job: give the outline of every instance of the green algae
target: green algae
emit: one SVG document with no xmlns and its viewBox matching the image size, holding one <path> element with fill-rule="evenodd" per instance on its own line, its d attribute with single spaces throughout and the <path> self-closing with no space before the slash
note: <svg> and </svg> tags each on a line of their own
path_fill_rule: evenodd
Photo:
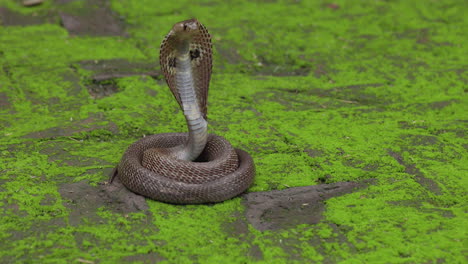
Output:
<svg viewBox="0 0 468 264">
<path fill-rule="evenodd" d="M 278 1 L 270 3 L 234 0 L 229 4 L 206 0 L 187 8 L 188 1 L 160 3 L 153 1 L 112 1 L 112 8 L 124 18 L 131 37 L 71 37 L 58 23 L 19 27 L 0 27 L 0 95 L 9 99 L 0 109 L 0 216 L 0 239 L 0 256 L 2 262 L 28 263 L 32 262 L 51 263 L 86 261 L 105 263 L 130 262 L 129 256 L 140 256 L 134 262 L 151 263 L 156 259 L 166 263 L 302 263 L 306 262 L 351 263 L 463 263 L 466 245 L 466 185 L 466 95 L 466 7 L 455 1 L 367 1 L 359 2 L 335 1 L 338 9 L 330 8 L 325 1 Z M 250 152 L 257 166 L 257 178 L 249 191 L 264 191 L 333 182 L 376 179 L 368 188 L 327 200 L 323 220 L 318 224 L 265 232 L 256 231 L 241 215 L 244 209 L 239 198 L 211 206 L 174 206 L 148 200 L 149 213 L 117 214 L 103 207 L 93 217 L 87 216 L 78 224 L 70 224 L 71 209 L 66 207 L 58 190 L 60 184 L 85 180 L 93 184 L 107 179 L 104 170 L 115 166 L 127 146 L 144 135 L 185 131 L 185 121 L 165 84 L 143 75 L 112 79 L 119 91 L 108 98 L 92 99 L 87 91 L 93 72 L 80 67 L 79 61 L 116 59 L 157 61 L 159 44 L 174 22 L 196 16 L 213 33 L 215 64 L 209 99 L 210 132 L 225 136 L 233 145 Z M 34 9 L 26 9 L 11 1 L 0 1 L 1 5 L 25 14 L 53 9 L 51 2 Z"/>
</svg>

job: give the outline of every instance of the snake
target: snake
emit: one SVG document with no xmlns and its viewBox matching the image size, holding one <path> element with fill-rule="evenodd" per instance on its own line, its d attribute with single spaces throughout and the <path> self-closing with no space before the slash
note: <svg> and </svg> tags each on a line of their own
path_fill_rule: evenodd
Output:
<svg viewBox="0 0 468 264">
<path fill-rule="evenodd" d="M 189 19 L 175 24 L 161 43 L 159 60 L 161 69 L 167 84 L 184 114 L 188 129 L 186 133 L 165 133 L 152 135 L 144 137 L 129 146 L 111 176 L 110 183 L 117 177 L 124 186 L 131 191 L 157 201 L 176 204 L 192 204 L 215 203 L 225 201 L 237 196 L 244 192 L 252 185 L 255 174 L 255 166 L 252 158 L 247 152 L 233 147 L 224 137 L 208 133 L 207 110 L 207 99 L 212 70 L 212 48 L 211 37 L 206 28 L 196 19 Z"/>
</svg>

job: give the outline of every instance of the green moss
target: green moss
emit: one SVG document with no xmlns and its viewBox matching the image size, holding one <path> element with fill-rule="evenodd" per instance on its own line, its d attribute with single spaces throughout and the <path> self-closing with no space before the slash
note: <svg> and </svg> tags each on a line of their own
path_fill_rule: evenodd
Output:
<svg viewBox="0 0 468 264">
<path fill-rule="evenodd" d="M 326 1 L 232 1 L 228 4 L 218 1 L 200 1 L 197 5 L 187 1 L 168 2 L 111 0 L 112 7 L 126 22 L 130 37 L 71 37 L 58 23 L 0 28 L 0 238 L 9 244 L 0 243 L 0 262 L 41 263 L 89 261 L 104 263 L 131 262 L 131 256 L 171 263 L 302 263 L 306 262 L 345 263 L 437 263 L 463 263 L 466 245 L 467 205 L 466 105 L 466 8 L 457 1 L 334 1 L 335 7 Z M 106 171 L 115 166 L 127 146 L 144 135 L 186 131 L 184 118 L 165 84 L 146 76 L 114 78 L 108 84 L 117 86 L 117 92 L 107 97 L 92 99 L 87 89 L 95 72 L 82 66 L 81 61 L 117 59 L 157 62 L 159 44 L 174 22 L 196 16 L 212 32 L 215 52 L 214 72 L 210 88 L 208 116 L 210 132 L 224 136 L 236 147 L 246 150 L 254 157 L 258 173 L 249 191 L 264 191 L 333 182 L 374 180 L 369 187 L 327 201 L 323 219 L 319 224 L 262 232 L 254 229 L 242 216 L 244 208 L 240 198 L 209 206 L 175 206 L 148 200 L 149 212 L 123 215 L 102 208 L 76 225 L 69 221 L 74 212 L 65 206 L 58 190 L 61 184 L 85 180 L 93 185 L 107 179 Z M 76 8 L 78 13 L 87 8 L 84 1 L 76 1 L 58 8 L 51 0 L 35 8 L 22 8 L 18 1 L 0 1 L 0 5 L 25 15 L 39 15 Z"/>
</svg>

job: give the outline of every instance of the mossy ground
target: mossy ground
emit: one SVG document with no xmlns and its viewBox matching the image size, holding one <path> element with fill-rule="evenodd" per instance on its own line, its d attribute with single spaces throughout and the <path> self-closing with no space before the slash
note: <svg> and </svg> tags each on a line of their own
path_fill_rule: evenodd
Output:
<svg viewBox="0 0 468 264">
<path fill-rule="evenodd" d="M 0 0 L 0 6 L 25 17 L 53 17 L 43 24 L 0 27 L 0 263 L 117 263 L 121 262 L 210 263 L 460 263 L 467 261 L 467 150 L 466 131 L 467 113 L 468 7 L 463 1 L 240 1 L 193 1 L 112 0 L 109 6 L 124 22 L 129 36 L 70 36 L 53 12 L 87 9 L 84 1 L 49 1 L 37 7 L 25 8 L 18 1 Z M 242 198 L 236 198 L 216 205 L 176 206 L 148 200 L 149 213 L 118 214 L 103 207 L 91 218 L 70 224 L 70 212 L 58 190 L 61 184 L 86 180 L 92 185 L 105 180 L 129 144 L 147 134 L 186 131 L 184 119 L 164 82 L 145 75 L 111 79 L 118 92 L 101 98 L 92 98 L 88 91 L 94 72 L 81 66 L 83 61 L 123 60 L 152 63 L 157 61 L 159 44 L 173 23 L 196 16 L 213 34 L 215 57 L 209 100 L 210 132 L 221 135 L 251 154 L 257 166 L 257 176 L 250 192 L 274 190 L 325 183 L 375 179 L 369 187 L 327 201 L 323 220 L 318 224 L 273 231 L 257 231 L 244 220 Z"/>
</svg>

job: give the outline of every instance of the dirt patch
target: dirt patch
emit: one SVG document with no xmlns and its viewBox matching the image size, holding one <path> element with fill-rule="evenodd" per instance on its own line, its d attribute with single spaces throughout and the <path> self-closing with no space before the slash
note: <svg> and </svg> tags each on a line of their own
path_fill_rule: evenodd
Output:
<svg viewBox="0 0 468 264">
<path fill-rule="evenodd" d="M 420 103 L 416 103 L 408 105 L 407 107 L 415 108 L 421 111 L 434 110 L 441 110 L 453 104 L 461 103 L 460 102 L 460 100 L 454 99 L 450 100 L 447 100 L 431 102 Z"/>
<path fill-rule="evenodd" d="M 80 100 L 86 100 L 88 96 L 83 96 L 83 94 L 81 94 L 81 92 L 83 88 L 81 84 L 81 77 L 80 75 L 76 73 L 75 69 L 73 67 L 69 67 L 70 70 L 63 73 L 61 75 L 64 81 L 70 83 L 71 85 L 64 87 L 66 91 L 68 97 L 72 97 L 76 98 L 81 97 Z"/>
<path fill-rule="evenodd" d="M 326 153 L 322 150 L 309 148 L 305 148 L 304 151 L 305 152 L 311 157 L 314 158 L 323 156 Z"/>
<path fill-rule="evenodd" d="M 364 84 L 352 85 L 327 89 L 313 88 L 308 88 L 307 90 L 272 88 L 267 91 L 258 92 L 253 97 L 256 102 L 260 103 L 265 100 L 278 102 L 283 105 L 289 110 L 296 111 L 300 110 L 317 109 L 321 110 L 327 108 L 348 107 L 356 105 L 356 107 L 365 106 L 370 106 L 376 111 L 382 111 L 385 106 L 392 103 L 388 98 L 379 96 L 367 90 L 369 88 L 375 88 L 385 85 L 381 83 L 374 83 L 370 84 Z M 335 99 L 325 104 L 314 102 L 313 97 L 328 98 Z"/>
<path fill-rule="evenodd" d="M 155 69 L 160 67 L 155 63 L 149 63 L 145 61 L 137 61 L 131 62 L 127 60 L 123 59 L 111 59 L 109 60 L 88 60 L 79 62 L 78 65 L 82 68 L 93 72 L 92 79 L 96 81 L 105 81 L 110 79 L 117 78 L 133 76 L 137 75 L 146 76 L 150 76 L 154 78 L 158 78 L 161 76 L 161 72 Z"/>
<path fill-rule="evenodd" d="M 90 82 L 90 83 L 86 85 L 88 91 L 92 98 L 97 99 L 98 99 L 113 95 L 119 91 L 119 88 L 115 80 L 111 79 L 103 81 L 96 81 L 94 80 Z"/>
<path fill-rule="evenodd" d="M 102 220 L 96 213 L 99 207 L 105 207 L 117 213 L 126 214 L 134 212 L 138 212 L 149 208 L 144 197 L 133 193 L 127 189 L 125 187 L 118 179 L 115 179 L 112 184 L 101 184 L 96 187 L 91 186 L 87 182 L 83 181 L 75 183 L 70 183 L 62 184 L 59 188 L 59 192 L 64 200 L 66 200 L 63 205 L 71 210 L 69 217 L 69 221 L 71 225 L 80 225 L 83 218 L 87 218 L 95 222 Z"/>
<path fill-rule="evenodd" d="M 304 65 L 297 68 L 293 68 L 294 63 L 291 62 L 284 65 L 282 65 L 270 62 L 269 60 L 261 56 L 258 57 L 261 67 L 258 67 L 257 65 L 255 73 L 259 75 L 268 75 L 284 77 L 285 76 L 308 76 L 310 72 L 312 67 Z"/>
<path fill-rule="evenodd" d="M 75 136 L 78 138 L 84 135 L 78 135 L 76 134 L 90 132 L 97 130 L 106 130 L 110 133 L 117 134 L 118 130 L 117 126 L 113 123 L 109 123 L 105 125 L 97 125 L 93 123 L 98 122 L 102 122 L 102 117 L 96 116 L 92 116 L 88 118 L 83 120 L 73 121 L 67 125 L 63 125 L 55 127 L 41 131 L 33 132 L 24 136 L 24 138 L 49 138 L 66 137 Z M 105 133 L 100 133 L 104 136 Z"/>
<path fill-rule="evenodd" d="M 321 89 L 317 88 L 313 89 L 308 89 L 306 93 L 311 95 L 315 95 L 321 97 L 327 97 L 336 99 L 338 102 L 343 103 L 348 108 L 350 104 L 365 105 L 387 105 L 391 104 L 391 101 L 380 98 L 376 95 L 368 92 L 366 89 L 371 88 L 376 88 L 380 87 L 384 85 L 383 83 L 372 83 L 368 84 L 358 84 L 346 86 L 336 87 L 329 89 Z"/>
<path fill-rule="evenodd" d="M 327 64 L 323 63 L 319 63 L 315 65 L 315 68 L 313 72 L 315 77 L 317 78 L 321 78 L 322 76 L 326 76 L 328 75 L 330 71 L 327 66 Z"/>
<path fill-rule="evenodd" d="M 135 263 L 135 262 L 147 264 L 155 263 L 166 260 L 166 259 L 159 255 L 159 254 L 152 252 L 150 253 L 141 254 L 130 256 L 125 257 L 121 260 L 125 261 L 125 263 Z"/>
<path fill-rule="evenodd" d="M 8 9 L 4 7 L 0 7 L 0 17 L 1 25 L 6 26 L 19 26 L 43 24 L 47 23 L 56 24 L 60 24 L 68 31 L 70 35 L 105 36 L 121 36 L 126 37 L 129 35 L 125 32 L 124 23 L 115 12 L 111 10 L 109 0 L 94 0 L 82 1 L 82 6 L 79 8 L 67 8 L 66 4 L 73 1 L 61 1 L 54 1 L 48 9 L 42 9 L 26 15 Z"/>
<path fill-rule="evenodd" d="M 419 123 L 414 121 L 410 122 L 406 121 L 398 121 L 398 124 L 399 128 L 404 129 L 413 129 L 417 128 L 422 129 L 426 129 L 429 127 L 423 123 Z"/>
<path fill-rule="evenodd" d="M 412 164 L 408 162 L 405 162 L 401 154 L 390 150 L 388 150 L 388 154 L 394 158 L 397 162 L 405 167 L 405 173 L 407 173 L 415 176 L 415 179 L 419 184 L 427 189 L 437 195 L 441 195 L 443 193 L 442 192 L 438 184 L 433 180 L 425 177 L 423 173 L 416 167 L 416 164 Z"/>
<path fill-rule="evenodd" d="M 119 91 L 119 89 L 116 80 L 118 78 L 134 76 L 149 76 L 154 79 L 160 79 L 161 75 L 160 71 L 156 69 L 157 67 L 155 63 L 151 63 L 140 61 L 132 62 L 122 59 L 114 59 L 110 60 L 102 60 L 82 61 L 73 67 L 79 67 L 86 70 L 92 71 L 93 73 L 90 79 L 86 80 L 86 86 L 90 95 L 96 99 L 109 96 Z"/>
<path fill-rule="evenodd" d="M 458 100 L 452 99 L 454 100 L 446 100 L 440 101 L 429 103 L 429 107 L 432 109 L 442 109 L 453 104 L 454 103 L 459 103 L 459 100 Z"/>
<path fill-rule="evenodd" d="M 77 15 L 70 14 L 63 12 L 59 13 L 61 20 L 62 25 L 66 28 L 70 35 L 80 35 L 103 36 L 128 36 L 124 29 L 123 22 L 119 20 L 115 14 L 110 9 L 107 5 L 99 7 L 95 9 L 90 9 L 85 13 Z"/>
<path fill-rule="evenodd" d="M 15 240 L 20 240 L 27 237 L 31 235 L 31 233 L 37 232 L 41 233 L 42 232 L 51 232 L 56 230 L 60 228 L 66 227 L 66 223 L 64 218 L 55 218 L 50 220 L 44 221 L 37 221 L 33 222 L 31 226 L 28 230 L 24 231 L 15 231 L 13 234 L 12 238 Z"/>
<path fill-rule="evenodd" d="M 216 44 L 215 49 L 221 57 L 225 59 L 228 64 L 246 64 L 249 62 L 242 58 L 242 57 L 239 53 L 239 51 L 235 48 L 236 44 L 234 42 L 225 40 L 220 40 L 216 42 Z M 226 68 L 222 66 L 224 65 L 220 65 L 221 68 Z"/>
<path fill-rule="evenodd" d="M 425 208 L 422 200 L 403 200 L 399 201 L 388 201 L 389 204 L 397 206 L 402 206 L 416 208 L 421 211 L 427 213 L 434 213 L 446 218 L 453 218 L 455 217 L 454 213 L 450 210 L 446 209 L 434 208 Z"/>
<path fill-rule="evenodd" d="M 109 0 L 89 0 L 83 2 L 83 7 L 76 11 L 60 11 L 59 14 L 62 26 L 68 31 L 70 35 L 76 35 L 80 36 L 84 35 L 91 36 L 122 36 L 127 37 L 128 35 L 124 29 L 124 23 L 115 12 L 111 10 Z"/>
<path fill-rule="evenodd" d="M 408 135 L 402 135 L 401 138 L 405 141 L 410 142 L 411 147 L 412 146 L 436 146 L 434 145 L 440 146 L 439 151 L 441 151 L 443 146 L 438 138 L 434 136 L 420 135 L 414 135 L 410 134 Z"/>
<path fill-rule="evenodd" d="M 34 13 L 29 15 L 26 15 L 16 12 L 4 7 L 0 7 L 0 24 L 3 26 L 22 26 L 35 25 L 47 23 L 57 23 L 58 19 L 57 15 L 52 12 L 50 12 L 39 14 Z"/>
<path fill-rule="evenodd" d="M 23 0 L 22 2 L 23 6 L 27 6 L 29 7 L 36 6 L 41 4 L 46 0 Z"/>
<path fill-rule="evenodd" d="M 318 224 L 323 217 L 322 214 L 325 209 L 325 200 L 351 192 L 357 188 L 361 188 L 367 185 L 363 183 L 349 182 L 341 182 L 337 183 L 291 188 L 279 191 L 259 192 L 244 194 L 244 203 L 247 208 L 245 214 L 249 222 L 257 229 L 261 231 L 291 228 L 301 224 Z"/>
<path fill-rule="evenodd" d="M 96 165 L 100 165 L 104 166 L 111 165 L 105 160 L 93 157 L 83 156 L 71 155 L 69 150 L 72 149 L 79 148 L 79 142 L 71 141 L 48 141 L 43 144 L 39 153 L 49 156 L 48 157 L 47 161 L 51 163 L 64 164 L 68 166 L 82 167 L 86 167 Z"/>
<path fill-rule="evenodd" d="M 10 101 L 7 95 L 5 94 L 7 93 L 1 92 L 0 95 L 0 109 L 5 109 L 10 107 L 11 105 Z"/>
</svg>

